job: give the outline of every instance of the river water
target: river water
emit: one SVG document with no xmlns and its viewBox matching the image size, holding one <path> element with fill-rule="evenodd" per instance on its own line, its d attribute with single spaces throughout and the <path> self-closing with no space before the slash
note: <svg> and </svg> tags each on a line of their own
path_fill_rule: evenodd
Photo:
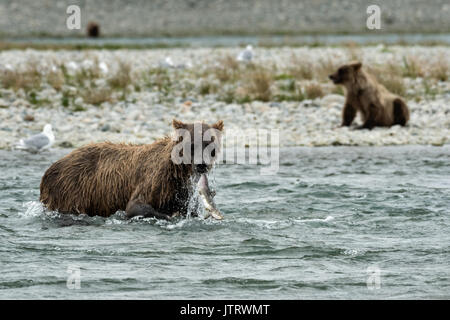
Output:
<svg viewBox="0 0 450 320">
<path fill-rule="evenodd" d="M 276 175 L 262 176 L 258 165 L 218 164 L 210 178 L 217 190 L 216 203 L 226 216 L 224 221 L 202 220 L 198 218 L 164 222 L 148 219 L 126 220 L 120 212 L 109 218 L 63 215 L 45 212 L 38 202 L 40 178 L 50 164 L 71 150 L 60 150 L 34 155 L 17 151 L 0 151 L 0 298 L 79 299 L 120 298 L 177 299 L 261 298 L 274 299 L 379 299 L 450 298 L 450 145 L 441 147 L 421 146 L 292 148 L 280 149 L 280 168 Z"/>
<path fill-rule="evenodd" d="M 50 37 L 6 38 L 5 41 L 15 43 L 47 44 L 48 45 L 76 45 L 105 46 L 126 46 L 161 47 L 229 47 L 240 46 L 250 44 L 257 46 L 310 45 L 320 44 L 325 45 L 340 45 L 352 42 L 362 45 L 373 44 L 395 44 L 399 43 L 412 44 L 422 44 L 435 43 L 450 44 L 450 34 L 446 33 L 413 33 L 409 34 L 383 33 L 366 33 L 362 34 L 336 34 L 292 35 L 246 36 L 240 36 L 236 35 L 224 36 L 204 36 L 182 37 L 111 37 L 90 38 L 80 37 Z"/>
</svg>

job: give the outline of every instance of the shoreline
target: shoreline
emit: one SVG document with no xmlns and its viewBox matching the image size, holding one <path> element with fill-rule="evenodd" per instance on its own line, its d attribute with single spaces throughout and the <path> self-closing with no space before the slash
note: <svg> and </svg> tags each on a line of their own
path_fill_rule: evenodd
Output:
<svg viewBox="0 0 450 320">
<path fill-rule="evenodd" d="M 56 138 L 54 147 L 61 148 L 69 146 L 77 147 L 87 143 L 108 140 L 116 142 L 149 143 L 171 132 L 171 122 L 174 117 L 187 122 L 202 120 L 213 122 L 220 119 L 224 121 L 226 135 L 238 134 L 250 137 L 255 129 L 278 129 L 280 136 L 279 146 L 377 145 L 443 145 L 449 143 L 450 129 L 450 84 L 447 73 L 433 74 L 430 68 L 442 62 L 441 57 L 450 55 L 450 48 L 442 46 L 432 47 L 381 46 L 345 46 L 329 48 L 255 48 L 252 64 L 239 64 L 233 59 L 242 48 L 191 48 L 185 49 L 61 51 L 15 50 L 0 52 L 0 68 L 3 84 L 8 83 L 12 87 L 0 89 L 0 149 L 11 149 L 18 140 L 41 131 L 45 123 L 50 122 L 54 127 Z M 396 79 L 400 82 L 386 83 L 403 92 L 411 112 L 411 119 L 406 127 L 376 128 L 371 131 L 339 128 L 344 100 L 343 91 L 326 80 L 326 74 L 340 64 L 356 58 L 362 60 L 366 67 L 379 67 L 381 76 L 387 72 L 387 80 Z M 242 146 L 257 144 L 258 140 L 232 142 Z M 173 60 L 174 66 L 163 65 L 167 56 Z M 435 78 L 444 76 L 448 79 L 444 81 Z M 390 70 L 396 65 L 400 70 Z"/>
<path fill-rule="evenodd" d="M 244 34 L 212 36 L 193 35 L 184 37 L 178 36 L 168 36 L 140 37 L 136 36 L 122 37 L 109 37 L 87 38 L 83 36 L 74 36 L 68 37 L 64 36 L 14 37 L 0 37 L 0 50 L 22 50 L 26 49 L 41 50 L 135 50 L 166 49 L 186 48 L 190 49 L 201 48 L 223 48 L 244 47 L 248 44 L 261 48 L 294 47 L 340 47 L 352 44 L 366 47 L 383 45 L 388 46 L 427 46 L 431 47 L 438 46 L 450 46 L 450 32 L 416 33 L 400 33 L 384 32 L 370 33 L 365 33 L 309 33 L 286 35 L 270 34 L 242 35 Z"/>
</svg>

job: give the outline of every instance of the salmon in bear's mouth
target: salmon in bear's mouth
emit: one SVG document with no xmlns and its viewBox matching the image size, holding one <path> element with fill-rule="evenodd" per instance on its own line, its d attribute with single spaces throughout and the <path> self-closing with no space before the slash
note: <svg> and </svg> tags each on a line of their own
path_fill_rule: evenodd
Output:
<svg viewBox="0 0 450 320">
<path fill-rule="evenodd" d="M 224 219 L 222 214 L 216 206 L 214 201 L 213 198 L 215 194 L 211 191 L 208 184 L 208 180 L 206 174 L 202 174 L 198 182 L 198 191 L 201 199 L 205 208 L 208 212 L 206 216 L 204 217 L 205 219 L 211 216 L 215 219 L 220 220 Z"/>
</svg>

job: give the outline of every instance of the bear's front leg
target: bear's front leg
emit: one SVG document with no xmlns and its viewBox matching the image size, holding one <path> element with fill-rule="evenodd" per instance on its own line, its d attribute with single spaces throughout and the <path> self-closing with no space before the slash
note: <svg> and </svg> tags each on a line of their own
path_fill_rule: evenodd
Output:
<svg viewBox="0 0 450 320">
<path fill-rule="evenodd" d="M 378 113 L 379 108 L 374 104 L 370 104 L 368 110 L 368 114 L 363 125 L 357 127 L 356 129 L 367 129 L 372 130 L 376 125 L 376 121 Z"/>
<path fill-rule="evenodd" d="M 131 218 L 137 216 L 142 216 L 146 218 L 149 217 L 155 217 L 159 219 L 171 220 L 169 219 L 171 218 L 167 215 L 159 212 L 154 209 L 150 204 L 146 204 L 138 200 L 130 200 L 127 205 L 126 210 L 126 216 L 127 218 Z"/>
<path fill-rule="evenodd" d="M 350 126 L 354 119 L 356 115 L 356 110 L 350 103 L 346 103 L 343 110 L 342 115 L 342 121 L 341 126 Z"/>
<path fill-rule="evenodd" d="M 375 122 L 371 119 L 369 119 L 365 121 L 363 125 L 358 126 L 354 129 L 358 130 L 367 129 L 372 130 L 375 126 Z"/>
</svg>

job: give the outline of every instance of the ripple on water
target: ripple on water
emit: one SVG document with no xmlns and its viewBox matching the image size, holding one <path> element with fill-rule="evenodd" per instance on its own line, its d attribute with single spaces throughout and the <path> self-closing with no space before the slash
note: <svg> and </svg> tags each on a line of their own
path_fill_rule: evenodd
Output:
<svg viewBox="0 0 450 320">
<path fill-rule="evenodd" d="M 63 280 L 56 277 L 45 277 L 45 279 L 36 280 L 30 279 L 23 279 L 12 281 L 1 281 L 0 284 L 0 289 L 19 288 L 27 288 L 35 286 L 47 285 L 65 285 L 67 280 Z"/>
<path fill-rule="evenodd" d="M 388 297 L 418 298 L 441 297 L 450 289 L 447 284 L 450 225 L 448 218 L 450 192 L 448 161 L 450 148 L 408 147 L 390 148 L 294 148 L 282 151 L 279 175 L 260 177 L 258 168 L 250 166 L 218 166 L 216 174 L 217 204 L 226 218 L 222 221 L 192 218 L 167 221 L 139 218 L 127 220 L 121 211 L 107 218 L 78 215 L 64 215 L 44 209 L 38 200 L 40 178 L 49 164 L 64 155 L 61 150 L 43 157 L 0 151 L 0 165 L 8 174 L 0 176 L 0 199 L 0 233 L 5 239 L 0 242 L 0 268 L 3 273 L 0 282 L 0 298 L 26 297 L 72 298 L 74 293 L 65 288 L 68 264 L 78 264 L 82 269 L 83 298 L 107 298 L 111 296 L 137 298 L 144 296 L 166 298 L 171 296 L 196 298 L 201 297 L 218 298 L 222 297 L 251 298 L 256 294 L 273 298 L 373 298 L 373 293 L 366 289 L 367 266 L 378 265 L 382 270 L 383 293 Z"/>
<path fill-rule="evenodd" d="M 203 285 L 204 284 L 210 286 L 217 286 L 221 287 L 225 286 L 229 286 L 236 287 L 234 286 L 249 288 L 268 289 L 272 289 L 277 288 L 280 286 L 277 281 L 251 278 L 249 278 L 225 277 L 223 278 L 216 278 L 208 279 L 201 281 Z"/>
</svg>

